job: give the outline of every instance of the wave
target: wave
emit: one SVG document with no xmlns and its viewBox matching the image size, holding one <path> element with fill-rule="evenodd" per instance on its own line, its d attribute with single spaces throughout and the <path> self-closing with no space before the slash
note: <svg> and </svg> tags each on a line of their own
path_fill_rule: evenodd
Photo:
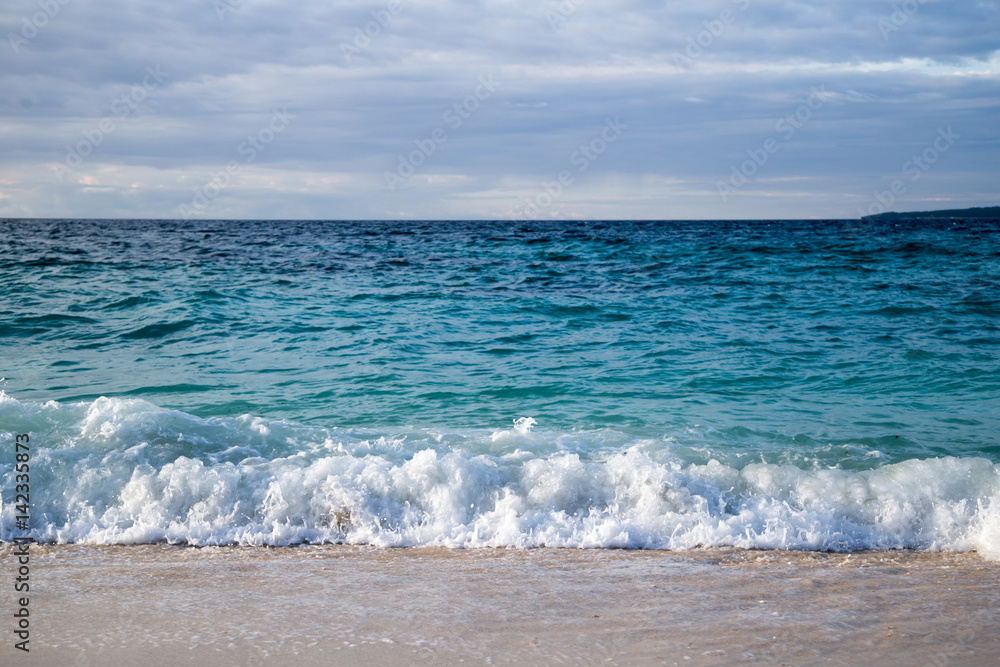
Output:
<svg viewBox="0 0 1000 667">
<path fill-rule="evenodd" d="M 691 462 L 668 438 L 654 441 L 611 431 L 584 433 L 539 433 L 534 419 L 522 418 L 510 430 L 450 432 L 423 429 L 392 435 L 360 430 L 331 429 L 251 416 L 202 418 L 135 399 L 101 398 L 89 403 L 21 402 L 0 391 L 0 439 L 4 451 L 13 452 L 14 433 L 31 433 L 31 535 L 38 542 L 104 544 L 175 543 L 195 545 L 291 545 L 305 543 L 342 543 L 384 546 L 629 548 L 678 550 L 713 546 L 834 551 L 881 549 L 972 551 L 1000 560 L 1000 467 L 985 458 L 910 459 L 862 470 L 756 462 L 737 467 L 708 456 L 707 462 Z M 0 467 L 0 539 L 15 536 L 15 473 L 12 453 Z"/>
</svg>

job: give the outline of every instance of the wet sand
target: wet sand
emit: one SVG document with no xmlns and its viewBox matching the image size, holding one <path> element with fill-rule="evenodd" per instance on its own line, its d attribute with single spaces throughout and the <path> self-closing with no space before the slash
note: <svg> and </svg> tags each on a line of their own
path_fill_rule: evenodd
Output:
<svg viewBox="0 0 1000 667">
<path fill-rule="evenodd" d="M 708 550 L 682 553 L 599 550 L 510 550 L 382 549 L 340 546 L 285 548 L 189 548 L 160 545 L 127 547 L 31 546 L 31 653 L 13 649 L 14 570 L 11 547 L 0 548 L 4 628 L 0 665 L 144 665 L 551 664 L 806 664 L 971 665 L 1000 664 L 1000 564 L 969 554 L 878 552 L 851 555 L 731 550 Z"/>
</svg>

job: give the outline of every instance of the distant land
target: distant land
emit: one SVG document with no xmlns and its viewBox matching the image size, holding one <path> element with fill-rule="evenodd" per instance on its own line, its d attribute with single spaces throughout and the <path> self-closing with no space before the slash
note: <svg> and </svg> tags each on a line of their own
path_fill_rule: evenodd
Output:
<svg viewBox="0 0 1000 667">
<path fill-rule="evenodd" d="M 911 212 L 905 213 L 889 212 L 861 217 L 861 220 L 888 220 L 911 219 L 942 219 L 995 218 L 1000 219 L 1000 206 L 921 212 Z"/>
</svg>

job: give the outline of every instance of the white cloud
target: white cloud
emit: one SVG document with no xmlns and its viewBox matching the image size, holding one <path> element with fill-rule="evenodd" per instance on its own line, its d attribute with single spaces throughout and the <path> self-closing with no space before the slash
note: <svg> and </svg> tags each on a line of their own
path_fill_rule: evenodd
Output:
<svg viewBox="0 0 1000 667">
<path fill-rule="evenodd" d="M 991 27 L 1000 15 L 1000 2 L 923 2 L 887 35 L 878 22 L 893 13 L 893 3 L 855 0 L 819 5 L 798 0 L 720 0 L 699 4 L 672 2 L 582 3 L 554 29 L 546 16 L 559 1 L 441 2 L 402 0 L 399 13 L 349 62 L 342 49 L 388 2 L 305 2 L 292 6 L 260 0 L 243 0 L 220 19 L 211 2 L 192 0 L 170 3 L 109 1 L 98 6 L 69 1 L 16 52 L 6 40 L 0 47 L 0 216 L 173 217 L 212 172 L 241 157 L 237 147 L 265 124 L 272 108 L 285 105 L 296 118 L 210 205 L 205 214 L 220 217 L 500 217 L 538 189 L 609 116 L 620 116 L 631 125 L 626 137 L 580 175 L 546 214 L 569 217 L 795 217 L 855 215 L 854 199 L 866 199 L 941 124 L 962 128 L 962 141 L 925 178 L 913 196 L 971 205 L 993 203 L 997 159 L 1000 39 Z M 766 139 L 818 84 L 830 90 L 830 100 L 729 203 L 718 198 L 715 186 L 735 161 Z M 473 92 L 479 77 L 492 74 L 501 84 L 396 191 L 387 190 L 383 175 L 443 122 L 443 112 Z M 105 118 L 116 125 L 62 183 L 52 171 Z M 114 103 L 142 80 L 147 67 L 158 67 L 170 75 L 122 119 Z M 0 9 L 0 35 L 17 34 L 39 7 L 33 0 L 13 0 Z M 704 45 L 690 64 L 677 63 L 691 40 Z M 734 15 L 722 31 L 716 23 L 726 10 Z"/>
</svg>

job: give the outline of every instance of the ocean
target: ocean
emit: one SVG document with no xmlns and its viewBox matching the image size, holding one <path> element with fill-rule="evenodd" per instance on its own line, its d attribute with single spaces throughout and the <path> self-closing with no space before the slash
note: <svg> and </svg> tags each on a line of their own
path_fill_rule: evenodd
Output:
<svg viewBox="0 0 1000 667">
<path fill-rule="evenodd" d="M 874 549 L 969 551 L 1000 559 L 1000 224 L 983 220 L 907 221 L 652 222 L 0 220 L 0 540 L 28 534 L 38 542 L 90 544 L 285 545 L 336 543 L 400 547 L 563 547 L 683 550 L 704 547 L 851 552 Z M 17 526 L 15 435 L 30 435 L 30 521 Z"/>
</svg>

